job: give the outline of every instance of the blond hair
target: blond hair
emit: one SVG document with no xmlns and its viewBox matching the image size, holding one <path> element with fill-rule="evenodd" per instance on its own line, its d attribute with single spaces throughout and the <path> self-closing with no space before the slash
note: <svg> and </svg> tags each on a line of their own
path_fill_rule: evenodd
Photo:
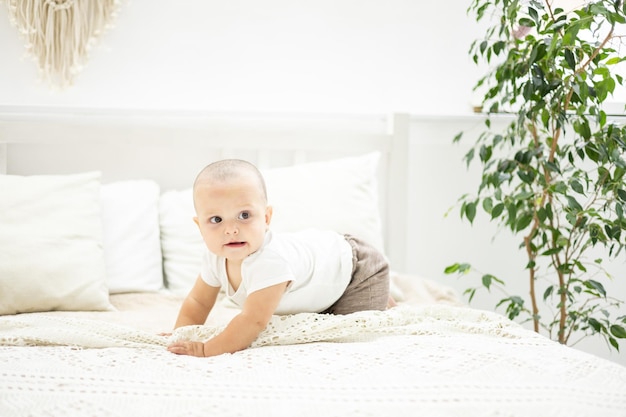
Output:
<svg viewBox="0 0 626 417">
<path fill-rule="evenodd" d="M 264 178 L 261 173 L 255 165 L 247 161 L 239 159 L 224 159 L 212 163 L 203 168 L 198 174 L 194 182 L 193 189 L 195 190 L 197 184 L 202 181 L 217 182 L 222 182 L 248 175 L 254 177 L 257 181 L 263 197 L 267 202 L 267 192 Z"/>
</svg>

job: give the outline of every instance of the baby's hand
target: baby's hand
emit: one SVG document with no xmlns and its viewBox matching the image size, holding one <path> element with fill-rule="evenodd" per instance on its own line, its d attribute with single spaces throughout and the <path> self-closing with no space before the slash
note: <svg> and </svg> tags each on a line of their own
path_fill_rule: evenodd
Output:
<svg viewBox="0 0 626 417">
<path fill-rule="evenodd" d="M 200 342 L 184 341 L 178 341 L 168 346 L 167 350 L 175 354 L 184 355 L 195 356 L 200 357 L 204 357 L 204 344 Z"/>
<path fill-rule="evenodd" d="M 162 332 L 157 335 L 161 336 L 168 337 L 172 335 L 172 333 L 170 332 Z"/>
</svg>

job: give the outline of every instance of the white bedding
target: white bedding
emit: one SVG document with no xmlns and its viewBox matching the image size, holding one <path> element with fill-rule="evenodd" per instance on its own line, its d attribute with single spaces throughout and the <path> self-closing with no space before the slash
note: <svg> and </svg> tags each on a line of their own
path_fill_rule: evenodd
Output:
<svg viewBox="0 0 626 417">
<path fill-rule="evenodd" d="M 251 349 L 209 358 L 177 356 L 164 350 L 169 339 L 156 333 L 170 329 L 181 299 L 167 294 L 121 294 L 111 297 L 117 312 L 62 312 L 26 314 L 0 317 L 0 416 L 8 416 L 218 416 L 470 416 L 626 416 L 626 368 L 558 344 L 525 329 L 499 315 L 458 305 L 449 294 L 428 286 L 428 282 L 396 279 L 406 296 L 402 304 L 385 312 L 365 312 L 344 316 L 305 314 L 275 318 Z M 222 302 L 204 327 L 196 326 L 179 329 L 171 337 L 206 338 L 223 326 L 236 311 Z"/>
</svg>

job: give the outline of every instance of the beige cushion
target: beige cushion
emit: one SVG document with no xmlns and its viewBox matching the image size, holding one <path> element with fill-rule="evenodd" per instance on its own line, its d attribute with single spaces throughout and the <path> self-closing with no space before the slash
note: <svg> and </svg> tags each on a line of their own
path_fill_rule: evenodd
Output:
<svg viewBox="0 0 626 417">
<path fill-rule="evenodd" d="M 69 175 L 32 176 L 0 175 L 0 314 L 56 310 L 105 310 L 111 308 L 106 285 L 99 192 L 100 188 L 100 172 Z"/>
</svg>

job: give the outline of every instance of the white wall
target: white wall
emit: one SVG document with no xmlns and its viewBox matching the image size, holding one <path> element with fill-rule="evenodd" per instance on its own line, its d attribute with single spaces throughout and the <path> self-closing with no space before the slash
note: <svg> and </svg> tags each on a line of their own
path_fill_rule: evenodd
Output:
<svg viewBox="0 0 626 417">
<path fill-rule="evenodd" d="M 4 3 L 0 9 L 0 105 L 229 111 L 356 113 L 410 112 L 414 115 L 412 126 L 410 205 L 413 214 L 406 223 L 411 233 L 408 271 L 436 279 L 461 290 L 469 285 L 443 274 L 444 267 L 456 261 L 468 261 L 488 272 L 511 279 L 511 291 L 525 292 L 524 260 L 513 250 L 515 240 L 503 234 L 492 243 L 493 227 L 480 221 L 473 227 L 459 221 L 457 209 L 444 219 L 444 214 L 463 192 L 474 192 L 479 173 L 474 169 L 469 174 L 461 160 L 466 145 L 452 145 L 452 138 L 459 130 L 477 131 L 482 121 L 471 113 L 472 87 L 479 73 L 466 54 L 471 41 L 482 32 L 465 12 L 469 0 L 444 2 L 404 0 L 301 0 L 232 0 L 227 2 L 206 0 L 128 0 L 123 3 L 113 29 L 108 30 L 93 49 L 88 63 L 71 88 L 61 91 L 51 90 L 38 80 L 36 64 L 24 55 L 23 40 L 9 23 Z M 626 365 L 626 354 L 612 354 L 599 342 L 584 345 L 585 349 Z M 616 289 L 619 294 L 626 294 L 626 267 L 622 262 L 615 267 L 620 282 Z M 491 310 L 494 298 L 480 296 L 474 306 Z M 615 99 L 626 102 L 626 93 L 622 89 Z"/>
<path fill-rule="evenodd" d="M 0 104 L 9 104 L 231 110 L 354 112 L 359 113 L 398 110 L 420 113 L 462 113 L 470 110 L 471 88 L 476 72 L 466 53 L 474 26 L 465 13 L 465 1 L 455 0 L 456 7 L 445 6 L 445 13 L 439 3 L 407 0 L 324 0 L 308 1 L 270 0 L 265 1 L 235 0 L 226 2 L 197 0 L 128 0 L 121 7 L 114 28 L 105 33 L 73 88 L 62 92 L 49 92 L 45 85 L 35 83 L 37 73 L 31 60 L 23 56 L 23 44 L 15 29 L 9 25 L 5 8 L 0 6 L 0 35 L 3 60 L 0 70 Z"/>
</svg>

